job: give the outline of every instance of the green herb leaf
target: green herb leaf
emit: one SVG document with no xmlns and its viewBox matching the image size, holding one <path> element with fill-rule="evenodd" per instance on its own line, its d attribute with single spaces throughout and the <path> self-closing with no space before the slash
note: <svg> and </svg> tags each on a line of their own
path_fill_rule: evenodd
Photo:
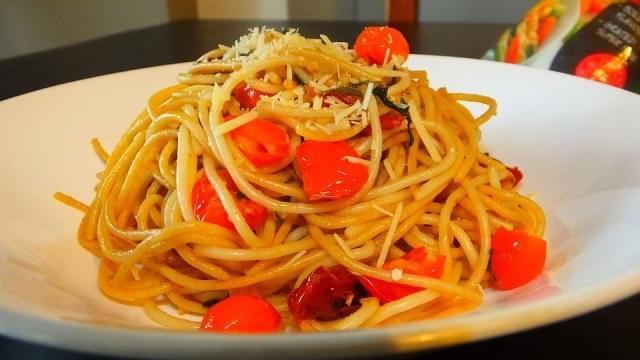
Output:
<svg viewBox="0 0 640 360">
<path fill-rule="evenodd" d="M 388 98 L 387 91 L 388 93 L 388 87 L 375 87 L 372 93 L 386 106 L 398 112 L 402 115 L 407 119 L 407 128 L 409 139 L 409 147 L 413 144 L 414 139 L 410 128 L 411 128 L 412 121 L 409 110 L 409 106 L 405 103 L 396 104 Z"/>
</svg>

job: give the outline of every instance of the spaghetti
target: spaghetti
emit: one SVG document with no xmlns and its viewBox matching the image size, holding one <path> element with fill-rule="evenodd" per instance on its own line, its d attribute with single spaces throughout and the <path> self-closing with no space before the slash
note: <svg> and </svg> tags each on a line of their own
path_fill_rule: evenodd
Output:
<svg viewBox="0 0 640 360">
<path fill-rule="evenodd" d="M 496 102 L 489 97 L 431 88 L 425 71 L 411 70 L 402 65 L 408 52 L 389 46 L 380 59 L 363 56 L 362 44 L 354 51 L 325 37 L 309 40 L 293 30 L 283 33 L 268 29 L 253 29 L 230 47 L 222 45 L 202 56 L 179 79 L 179 84 L 157 91 L 109 154 L 95 139 L 92 143 L 105 164 L 89 207 L 60 193 L 55 196 L 85 213 L 77 233 L 80 243 L 100 259 L 98 282 L 103 293 L 116 301 L 141 306 L 153 321 L 174 329 L 197 329 L 202 324 L 180 314 L 203 316 L 216 301 L 241 295 L 265 298 L 285 322 L 277 327 L 306 331 L 339 330 L 386 325 L 453 314 L 474 308 L 482 302 L 482 288 L 494 285 L 495 274 L 488 272 L 493 237 L 497 230 L 525 232 L 529 236 L 542 237 L 546 221 L 538 204 L 514 191 L 521 174 L 480 150 L 480 127 L 496 113 Z M 333 295 L 327 314 L 315 300 L 307 304 L 294 294 L 316 297 L 318 286 L 325 286 Z M 487 110 L 476 118 L 462 102 L 484 103 Z"/>
</svg>

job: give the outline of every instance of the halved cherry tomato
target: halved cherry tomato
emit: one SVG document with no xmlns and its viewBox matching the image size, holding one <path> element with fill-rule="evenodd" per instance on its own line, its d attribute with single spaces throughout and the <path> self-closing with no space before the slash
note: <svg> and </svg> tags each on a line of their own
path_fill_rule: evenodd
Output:
<svg viewBox="0 0 640 360">
<path fill-rule="evenodd" d="M 551 33 L 555 27 L 557 23 L 557 18 L 553 16 L 548 16 L 541 21 L 538 30 L 538 46 L 542 45 L 547 38 Z"/>
<path fill-rule="evenodd" d="M 380 122 L 382 130 L 389 130 L 401 125 L 404 120 L 405 119 L 403 115 L 396 111 L 392 110 L 381 116 L 380 117 Z M 371 134 L 371 128 L 369 125 L 364 131 L 365 134 Z"/>
<path fill-rule="evenodd" d="M 266 95 L 268 94 L 255 89 L 245 82 L 243 81 L 236 86 L 232 92 L 233 95 L 240 104 L 241 108 L 251 109 L 255 108 L 262 95 Z"/>
<path fill-rule="evenodd" d="M 283 161 L 289 153 L 291 143 L 290 138 L 286 130 L 282 127 L 262 118 L 257 118 L 252 121 L 232 131 L 230 135 L 240 150 L 252 164 L 259 167 L 277 164 Z"/>
<path fill-rule="evenodd" d="M 441 278 L 444 268 L 444 263 L 446 259 L 444 256 L 437 256 L 434 261 L 428 258 L 425 247 L 419 247 L 410 251 L 401 258 L 388 261 L 383 267 L 385 270 L 402 269 L 405 273 L 436 278 Z M 358 280 L 371 295 L 377 297 L 381 303 L 385 303 L 397 300 L 413 293 L 423 290 L 422 288 L 380 280 L 364 276 L 360 276 Z"/>
<path fill-rule="evenodd" d="M 263 333 L 280 331 L 281 325 L 281 316 L 273 306 L 267 301 L 260 297 L 248 295 L 233 295 L 219 302 L 210 308 L 202 319 L 200 330 L 210 332 L 245 333 Z"/>
<path fill-rule="evenodd" d="M 394 28 L 386 26 L 381 26 L 377 27 L 366 27 L 358 36 L 354 45 L 354 49 L 357 55 L 364 59 L 370 64 L 384 65 L 385 56 L 389 62 L 392 55 L 398 55 L 407 60 L 409 52 L 409 45 L 406 39 L 401 32 Z"/>
<path fill-rule="evenodd" d="M 299 287 L 291 291 L 288 297 L 288 306 L 295 319 L 299 321 L 307 319 L 332 320 L 344 317 L 354 312 L 360 307 L 359 301 L 365 294 L 364 289 L 358 286 L 358 278 L 343 266 L 339 265 L 330 268 L 320 267 L 312 272 Z"/>
<path fill-rule="evenodd" d="M 311 201 L 322 200 L 333 200 L 347 197 L 359 191 L 364 185 L 368 178 L 368 168 L 362 164 L 349 161 L 345 157 L 359 158 L 357 153 L 346 141 L 332 142 L 326 142 L 307 140 L 297 147 L 296 162 L 303 184 L 304 191 Z"/>
<path fill-rule="evenodd" d="M 209 182 L 205 174 L 195 182 L 192 192 L 192 203 L 194 214 L 199 221 L 207 222 L 219 225 L 232 230 L 236 230 L 229 218 L 213 187 Z M 262 205 L 258 204 L 247 198 L 239 192 L 229 174 L 226 170 L 221 170 L 217 173 L 225 182 L 227 187 L 234 197 L 236 204 L 250 228 L 254 230 L 266 221 L 268 214 L 267 210 Z"/>
<path fill-rule="evenodd" d="M 499 228 L 492 237 L 491 250 L 490 270 L 494 277 L 497 288 L 503 290 L 507 290 L 519 287 L 531 281 L 541 274 L 544 268 L 546 257 L 546 250 L 547 244 L 545 240 L 529 235 L 525 231 L 511 230 L 507 230 L 503 228 Z"/>
</svg>

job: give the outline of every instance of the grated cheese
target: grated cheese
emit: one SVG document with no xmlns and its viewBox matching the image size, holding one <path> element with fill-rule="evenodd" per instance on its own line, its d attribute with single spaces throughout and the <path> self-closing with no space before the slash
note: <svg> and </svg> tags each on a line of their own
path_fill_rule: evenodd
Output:
<svg viewBox="0 0 640 360">
<path fill-rule="evenodd" d="M 399 268 L 395 268 L 391 270 L 391 276 L 392 280 L 397 282 L 397 281 L 401 280 L 403 274 L 403 270 Z"/>
<path fill-rule="evenodd" d="M 352 252 L 351 248 L 347 245 L 345 241 L 339 234 L 335 233 L 334 232 L 334 237 L 337 243 L 342 249 L 350 258 L 354 258 L 353 252 Z"/>
<path fill-rule="evenodd" d="M 373 84 L 372 82 L 368 82 L 363 99 L 363 104 L 362 109 L 367 111 L 369 103 L 371 99 L 373 88 Z"/>
<path fill-rule="evenodd" d="M 313 99 L 313 104 L 312 108 L 315 110 L 320 110 L 322 107 L 322 98 L 316 95 Z"/>
<path fill-rule="evenodd" d="M 388 174 L 391 180 L 396 180 L 397 177 L 388 158 L 383 161 L 383 163 L 384 167 Z"/>
<path fill-rule="evenodd" d="M 371 163 L 370 161 L 358 157 L 350 156 L 344 156 L 342 159 L 347 161 L 348 162 L 352 163 L 366 165 L 364 166 L 370 167 Z"/>
<path fill-rule="evenodd" d="M 385 53 L 384 59 L 383 61 L 383 65 L 387 63 L 389 59 L 390 53 L 390 48 L 388 47 Z"/>
<path fill-rule="evenodd" d="M 306 254 L 307 250 L 301 250 L 301 251 L 297 253 L 285 263 L 284 267 L 287 267 L 294 264 L 297 261 L 303 256 Z"/>
<path fill-rule="evenodd" d="M 371 207 L 374 209 L 388 216 L 392 217 L 393 215 L 394 214 L 390 212 L 378 205 L 372 202 Z"/>
<path fill-rule="evenodd" d="M 399 223 L 403 209 L 403 205 L 401 201 L 396 207 L 391 223 L 385 237 L 379 256 L 376 263 L 376 268 L 381 268 L 386 260 L 391 244 Z"/>
</svg>

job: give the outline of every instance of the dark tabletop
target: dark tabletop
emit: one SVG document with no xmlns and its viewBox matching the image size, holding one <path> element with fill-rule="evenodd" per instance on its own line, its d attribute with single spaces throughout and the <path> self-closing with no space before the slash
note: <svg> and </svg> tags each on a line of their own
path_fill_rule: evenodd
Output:
<svg viewBox="0 0 640 360">
<path fill-rule="evenodd" d="M 346 40 L 352 43 L 364 24 L 351 22 L 302 22 L 276 23 L 229 21 L 202 21 L 188 20 L 114 35 L 80 44 L 11 59 L 0 61 L 0 100 L 52 85 L 109 73 L 149 66 L 194 60 L 200 55 L 220 43 L 230 44 L 247 29 L 258 24 L 276 27 L 299 27 L 304 35 L 315 36 L 323 33 L 335 40 Z M 640 294 L 632 298 L 580 317 L 522 333 L 432 352 L 395 356 L 394 359 L 447 358 L 462 356 L 466 358 L 544 359 L 564 358 L 569 359 L 640 359 Z M 405 33 L 411 45 L 412 52 L 478 58 L 491 46 L 505 26 L 481 24 L 399 24 L 399 28 Z M 0 336 L 0 359 L 8 360 L 21 359 L 82 359 L 85 355 L 32 344 Z"/>
</svg>

